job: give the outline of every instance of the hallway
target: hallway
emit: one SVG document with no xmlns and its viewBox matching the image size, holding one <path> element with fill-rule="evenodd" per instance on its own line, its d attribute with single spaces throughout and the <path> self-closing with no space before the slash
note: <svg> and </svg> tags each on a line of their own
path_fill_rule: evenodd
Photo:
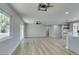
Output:
<svg viewBox="0 0 79 59">
<path fill-rule="evenodd" d="M 47 38 L 25 38 L 21 43 L 14 53 L 12 54 L 15 55 L 75 55 L 75 53 L 69 50 L 65 49 L 65 40 L 61 39 Z"/>
</svg>

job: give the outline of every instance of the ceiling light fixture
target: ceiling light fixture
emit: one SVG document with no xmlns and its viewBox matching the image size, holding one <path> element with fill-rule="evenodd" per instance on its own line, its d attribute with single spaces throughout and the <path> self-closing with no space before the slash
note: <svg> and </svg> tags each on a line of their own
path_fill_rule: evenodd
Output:
<svg viewBox="0 0 79 59">
<path fill-rule="evenodd" d="M 39 3 L 38 10 L 41 11 L 47 11 L 47 8 L 52 7 L 54 7 L 49 4 L 51 3 Z"/>
<path fill-rule="evenodd" d="M 66 10 L 65 14 L 69 14 L 69 12 L 70 11 Z"/>
<path fill-rule="evenodd" d="M 36 21 L 36 24 L 41 24 L 41 22 L 40 21 Z"/>
<path fill-rule="evenodd" d="M 65 14 L 69 14 L 68 10 L 67 12 L 66 10 Z"/>
</svg>

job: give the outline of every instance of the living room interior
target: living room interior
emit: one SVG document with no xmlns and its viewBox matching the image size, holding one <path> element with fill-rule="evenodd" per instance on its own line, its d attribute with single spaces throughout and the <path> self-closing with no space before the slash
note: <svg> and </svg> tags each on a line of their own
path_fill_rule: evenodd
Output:
<svg viewBox="0 0 79 59">
<path fill-rule="evenodd" d="M 0 3 L 0 55 L 78 55 L 79 53 L 79 3 Z"/>
</svg>

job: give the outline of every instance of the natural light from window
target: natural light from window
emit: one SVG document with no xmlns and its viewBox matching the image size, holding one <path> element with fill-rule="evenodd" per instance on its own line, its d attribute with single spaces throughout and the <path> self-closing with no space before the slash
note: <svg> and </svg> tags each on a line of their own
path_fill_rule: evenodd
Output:
<svg viewBox="0 0 79 59">
<path fill-rule="evenodd" d="M 8 37 L 10 34 L 10 17 L 7 13 L 2 10 L 0 10 L 0 39 L 5 38 L 3 37 Z"/>
<path fill-rule="evenodd" d="M 74 36 L 79 36 L 79 23 L 74 23 L 73 26 L 73 32 Z"/>
</svg>

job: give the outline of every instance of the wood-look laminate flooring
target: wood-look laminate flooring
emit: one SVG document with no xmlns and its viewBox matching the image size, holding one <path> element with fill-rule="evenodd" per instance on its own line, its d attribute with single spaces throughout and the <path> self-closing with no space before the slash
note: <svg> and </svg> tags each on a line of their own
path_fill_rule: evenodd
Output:
<svg viewBox="0 0 79 59">
<path fill-rule="evenodd" d="M 20 44 L 16 50 L 14 51 L 13 55 L 75 55 L 75 53 L 71 51 L 66 49 L 65 46 L 65 40 L 64 39 L 60 39 L 48 38 L 25 38 Z"/>
</svg>

